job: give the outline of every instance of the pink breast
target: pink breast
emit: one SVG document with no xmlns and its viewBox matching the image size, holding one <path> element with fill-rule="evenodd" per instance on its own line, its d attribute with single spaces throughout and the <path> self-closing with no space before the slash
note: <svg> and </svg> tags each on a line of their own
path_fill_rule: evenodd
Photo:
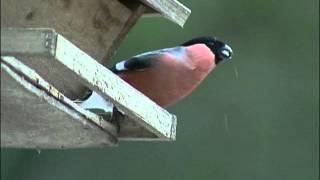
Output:
<svg viewBox="0 0 320 180">
<path fill-rule="evenodd" d="M 191 93 L 203 80 L 212 69 L 213 69 L 214 65 L 210 64 L 205 64 L 206 68 L 204 70 L 201 63 L 202 59 L 193 60 L 194 57 L 200 58 L 194 55 L 191 50 L 184 59 L 184 61 L 178 60 L 168 54 L 163 56 L 159 59 L 159 63 L 154 67 L 143 71 L 139 71 L 127 73 L 120 75 L 120 77 L 162 107 L 166 107 L 175 103 L 182 99 Z M 210 61 L 203 59 L 207 63 Z"/>
</svg>

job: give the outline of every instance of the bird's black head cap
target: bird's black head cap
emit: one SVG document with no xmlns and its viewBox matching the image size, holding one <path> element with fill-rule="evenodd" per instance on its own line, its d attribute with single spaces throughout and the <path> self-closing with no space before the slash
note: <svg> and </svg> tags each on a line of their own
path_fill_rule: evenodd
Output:
<svg viewBox="0 0 320 180">
<path fill-rule="evenodd" d="M 210 48 L 213 53 L 215 54 L 216 58 L 216 64 L 217 64 L 223 61 L 231 59 L 233 53 L 231 47 L 225 43 L 216 39 L 216 38 L 207 36 L 209 37 L 200 37 L 192 39 L 182 44 L 182 46 L 188 46 L 196 44 L 204 44 L 209 48 Z"/>
</svg>

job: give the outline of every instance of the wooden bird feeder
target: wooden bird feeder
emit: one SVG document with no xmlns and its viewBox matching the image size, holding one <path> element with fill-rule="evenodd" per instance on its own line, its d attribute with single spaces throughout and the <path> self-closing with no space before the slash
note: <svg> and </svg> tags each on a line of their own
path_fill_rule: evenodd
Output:
<svg viewBox="0 0 320 180">
<path fill-rule="evenodd" d="M 108 146 L 116 146 L 119 140 L 175 140 L 176 134 L 176 117 L 160 107 L 103 66 L 118 47 L 130 29 L 141 16 L 159 14 L 182 27 L 190 14 L 190 10 L 175 0 L 54 0 L 50 1 L 36 0 L 1 0 L 1 147 L 28 148 L 70 148 Z M 104 118 L 79 106 L 73 100 L 82 97 L 88 88 L 95 91 L 112 103 L 115 108 L 110 110 L 110 119 Z M 120 123 L 119 133 L 114 122 Z"/>
</svg>

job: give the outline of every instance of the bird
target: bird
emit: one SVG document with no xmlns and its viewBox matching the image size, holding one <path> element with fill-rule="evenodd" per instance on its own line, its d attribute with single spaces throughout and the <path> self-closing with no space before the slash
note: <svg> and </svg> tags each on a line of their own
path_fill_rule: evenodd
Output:
<svg viewBox="0 0 320 180">
<path fill-rule="evenodd" d="M 208 36 L 204 36 L 191 39 L 175 47 L 167 48 L 148 52 L 140 54 L 119 62 L 109 69 L 132 86 L 148 97 L 161 107 L 166 108 L 175 104 L 186 97 L 198 87 L 201 83 L 216 66 L 231 59 L 233 52 L 230 46 L 214 37 Z M 104 102 L 103 98 L 96 92 L 89 90 L 82 104 L 84 107 L 93 106 L 103 106 Z M 102 102 L 100 104 L 95 102 Z"/>
</svg>

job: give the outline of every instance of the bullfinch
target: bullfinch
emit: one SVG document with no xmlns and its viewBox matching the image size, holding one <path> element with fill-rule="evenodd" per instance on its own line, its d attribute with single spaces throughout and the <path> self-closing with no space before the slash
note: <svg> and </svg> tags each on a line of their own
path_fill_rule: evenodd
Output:
<svg viewBox="0 0 320 180">
<path fill-rule="evenodd" d="M 233 53 L 231 47 L 225 43 L 212 37 L 199 37 L 190 40 L 178 46 L 144 53 L 132 57 L 126 60 L 121 61 L 115 64 L 110 70 L 132 86 L 144 94 L 160 106 L 165 108 L 176 103 L 190 94 L 207 76 L 216 66 L 217 64 L 230 59 Z M 85 100 L 80 105 L 88 109 L 95 107 L 95 108 L 102 107 L 109 104 L 99 95 L 95 92 L 89 91 L 86 96 Z"/>
</svg>

